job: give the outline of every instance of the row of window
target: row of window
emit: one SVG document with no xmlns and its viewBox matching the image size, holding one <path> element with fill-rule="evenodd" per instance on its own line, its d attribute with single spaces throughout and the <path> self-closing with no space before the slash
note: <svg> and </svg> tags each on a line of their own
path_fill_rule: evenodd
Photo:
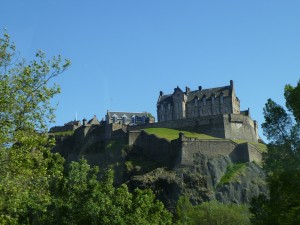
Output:
<svg viewBox="0 0 300 225">
<path fill-rule="evenodd" d="M 183 103 L 175 103 L 175 108 L 180 110 L 182 106 L 180 105 Z M 220 103 L 223 104 L 224 102 L 224 98 L 222 94 L 220 97 Z M 198 99 L 194 99 L 194 105 L 197 106 L 198 106 L 199 99 L 198 101 Z M 206 98 L 203 98 L 202 100 L 204 106 L 205 104 L 206 106 L 207 102 Z M 167 109 L 169 110 L 171 109 L 171 105 L 170 103 L 167 105 Z M 215 104 L 215 97 L 212 97 L 212 104 Z M 162 103 L 161 105 L 161 111 L 165 110 L 164 109 L 164 105 Z"/>
<path fill-rule="evenodd" d="M 225 113 L 229 113 L 230 111 L 229 107 L 224 107 L 224 110 L 223 110 L 220 108 L 215 108 L 215 109 L 214 113 L 211 108 L 200 109 L 199 111 L 195 110 L 190 111 L 190 113 L 186 116 L 189 117 L 195 117 L 200 116 L 211 115 Z M 159 116 L 160 120 L 161 121 L 168 120 L 172 120 L 172 114 L 163 114 Z M 176 114 L 174 115 L 175 119 L 179 119 L 181 118 L 179 114 Z"/>
<path fill-rule="evenodd" d="M 120 120 L 122 120 L 123 125 L 124 124 L 128 122 L 128 117 L 125 115 L 123 115 Z M 138 119 L 137 116 L 133 115 L 135 116 L 132 116 L 130 121 L 132 121 L 130 122 L 134 124 L 136 123 Z M 118 116 L 117 115 L 113 115 L 112 118 L 113 123 L 118 123 Z M 141 117 L 141 122 L 144 123 L 145 123 L 146 119 L 146 117 L 144 116 Z"/>
</svg>

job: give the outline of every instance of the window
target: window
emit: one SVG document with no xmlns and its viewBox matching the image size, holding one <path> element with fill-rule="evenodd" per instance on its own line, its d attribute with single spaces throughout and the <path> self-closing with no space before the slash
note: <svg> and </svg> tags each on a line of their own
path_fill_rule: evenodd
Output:
<svg viewBox="0 0 300 225">
<path fill-rule="evenodd" d="M 222 94 L 221 92 L 220 99 L 220 103 L 223 104 L 224 100 L 223 92 Z"/>
<path fill-rule="evenodd" d="M 206 105 L 206 97 L 204 95 L 203 100 L 203 105 Z"/>
<path fill-rule="evenodd" d="M 118 119 L 117 115 L 113 115 L 112 118 L 113 116 L 113 123 L 117 123 L 117 117 Z"/>
<path fill-rule="evenodd" d="M 198 99 L 195 99 L 194 102 L 195 106 L 199 105 L 198 104 Z"/>
<path fill-rule="evenodd" d="M 127 116 L 125 114 L 124 116 L 123 114 L 122 119 L 123 124 L 126 124 L 127 120 Z"/>
<path fill-rule="evenodd" d="M 134 125 L 136 122 L 136 116 L 134 114 L 131 119 L 131 121 Z"/>
<path fill-rule="evenodd" d="M 162 104 L 161 106 L 161 110 L 163 111 L 164 110 L 164 106 Z"/>
<path fill-rule="evenodd" d="M 212 104 L 216 103 L 215 102 L 215 97 L 214 94 L 211 98 L 212 100 Z"/>
<path fill-rule="evenodd" d="M 168 105 L 168 110 L 172 109 L 171 108 L 170 102 Z"/>
</svg>

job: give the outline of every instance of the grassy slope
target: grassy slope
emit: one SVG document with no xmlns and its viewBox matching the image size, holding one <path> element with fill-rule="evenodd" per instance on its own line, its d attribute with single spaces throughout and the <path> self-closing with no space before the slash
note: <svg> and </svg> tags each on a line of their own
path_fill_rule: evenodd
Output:
<svg viewBox="0 0 300 225">
<path fill-rule="evenodd" d="M 171 141 L 177 139 L 179 136 L 179 132 L 183 132 L 186 137 L 196 138 L 201 139 L 218 139 L 214 137 L 208 135 L 191 132 L 185 131 L 181 131 L 172 129 L 164 128 L 148 128 L 143 130 L 150 134 L 154 134 L 159 137 L 162 138 L 164 138 Z"/>
<path fill-rule="evenodd" d="M 173 140 L 177 139 L 179 136 L 179 132 L 183 132 L 186 137 L 191 137 L 201 139 L 219 139 L 208 135 L 191 132 L 185 131 L 181 131 L 173 129 L 163 128 L 148 128 L 143 130 L 150 134 L 154 134 L 157 136 L 161 138 L 164 138 L 170 141 Z M 252 142 L 248 142 L 258 148 L 260 151 L 261 152 L 267 152 L 267 146 L 261 143 Z M 247 142 L 248 141 L 242 140 L 232 140 L 236 143 L 239 144 Z"/>
</svg>

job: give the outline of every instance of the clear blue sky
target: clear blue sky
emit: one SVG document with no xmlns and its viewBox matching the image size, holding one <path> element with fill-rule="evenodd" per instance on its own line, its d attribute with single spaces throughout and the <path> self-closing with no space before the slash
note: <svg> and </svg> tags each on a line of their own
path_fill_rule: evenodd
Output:
<svg viewBox="0 0 300 225">
<path fill-rule="evenodd" d="M 183 89 L 187 86 L 194 90 L 200 85 L 206 88 L 229 85 L 229 80 L 234 80 L 237 94 L 241 102 L 241 109 L 250 108 L 252 117 L 261 124 L 263 120 L 262 112 L 267 99 L 271 98 L 284 105 L 283 91 L 284 85 L 288 83 L 295 85 L 299 79 L 300 69 L 300 1 L 252 0 L 201 1 L 154 0 L 150 1 L 136 0 L 97 0 L 81 1 L 61 0 L 25 1 L 10 0 L 1 2 L 0 17 L 0 28 L 7 28 L 23 57 L 29 59 L 33 57 L 36 49 L 42 49 L 49 56 L 60 54 L 72 60 L 72 67 L 55 81 L 61 85 L 62 93 L 54 100 L 60 103 L 57 110 L 57 125 L 73 120 L 77 111 L 78 119 L 90 118 L 95 114 L 99 119 L 103 118 L 107 110 L 114 111 L 131 111 L 135 112 L 148 111 L 156 116 L 156 103 L 160 90 L 170 94 L 177 85 Z"/>
</svg>

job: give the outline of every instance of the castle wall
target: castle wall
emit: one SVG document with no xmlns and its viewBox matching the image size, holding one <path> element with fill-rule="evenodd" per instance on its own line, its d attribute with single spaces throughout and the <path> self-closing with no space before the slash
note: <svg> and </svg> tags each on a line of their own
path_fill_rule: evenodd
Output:
<svg viewBox="0 0 300 225">
<path fill-rule="evenodd" d="M 257 123 L 250 118 L 249 116 L 245 116 L 240 114 L 231 114 L 227 115 L 224 115 L 224 123 L 225 137 L 229 139 L 244 140 L 255 142 L 258 142 L 258 138 Z"/>
<path fill-rule="evenodd" d="M 203 154 L 211 158 L 219 157 L 220 156 L 227 156 L 231 154 L 234 150 L 236 148 L 237 144 L 229 140 L 201 140 L 193 138 L 188 138 L 184 137 L 180 140 L 182 140 L 182 148 L 181 155 L 179 163 L 182 165 L 193 165 L 194 157 L 198 154 Z"/>
<path fill-rule="evenodd" d="M 167 140 L 162 138 L 158 138 L 158 137 L 154 135 L 150 135 L 143 131 L 133 131 L 128 134 L 128 141 L 129 145 L 135 145 L 141 147 L 144 155 L 151 159 L 163 164 L 165 166 L 169 166 L 171 167 L 175 165 L 177 161 L 178 155 L 179 155 L 180 143 L 176 140 L 171 142 Z"/>
<path fill-rule="evenodd" d="M 51 128 L 49 132 L 50 133 L 55 133 L 62 132 L 73 131 L 79 127 L 75 125 L 65 125 L 63 126 L 56 126 Z"/>
<path fill-rule="evenodd" d="M 145 125 L 129 126 L 128 129 L 129 131 L 145 129 L 146 128 L 161 128 L 159 127 L 190 131 L 195 132 L 206 134 L 215 137 L 219 138 L 223 138 L 237 140 L 244 140 L 253 142 L 257 142 L 258 138 L 257 123 L 247 116 L 240 114 L 224 114 L 224 115 L 202 116 L 204 117 L 186 119 L 170 121 L 166 121 L 162 122 Z"/>
<path fill-rule="evenodd" d="M 258 151 L 258 149 L 254 146 L 248 143 L 247 142 L 249 154 L 249 161 L 262 162 L 262 155 L 260 151 Z"/>
<path fill-rule="evenodd" d="M 223 140 L 213 139 L 214 140 L 208 139 L 207 140 L 192 138 L 188 138 L 184 136 L 184 132 L 179 134 L 179 138 L 171 142 L 153 135 L 150 135 L 143 131 L 130 131 L 128 135 L 129 145 L 136 145 L 142 148 L 143 153 L 148 157 L 163 164 L 168 166 L 183 165 L 188 165 L 192 166 L 194 162 L 194 159 L 197 155 L 202 154 L 212 158 L 223 156 L 229 156 L 233 162 L 247 162 L 252 161 L 261 162 L 262 159 L 261 154 L 256 147 L 248 143 L 238 144 L 230 140 L 222 139 Z"/>
</svg>

